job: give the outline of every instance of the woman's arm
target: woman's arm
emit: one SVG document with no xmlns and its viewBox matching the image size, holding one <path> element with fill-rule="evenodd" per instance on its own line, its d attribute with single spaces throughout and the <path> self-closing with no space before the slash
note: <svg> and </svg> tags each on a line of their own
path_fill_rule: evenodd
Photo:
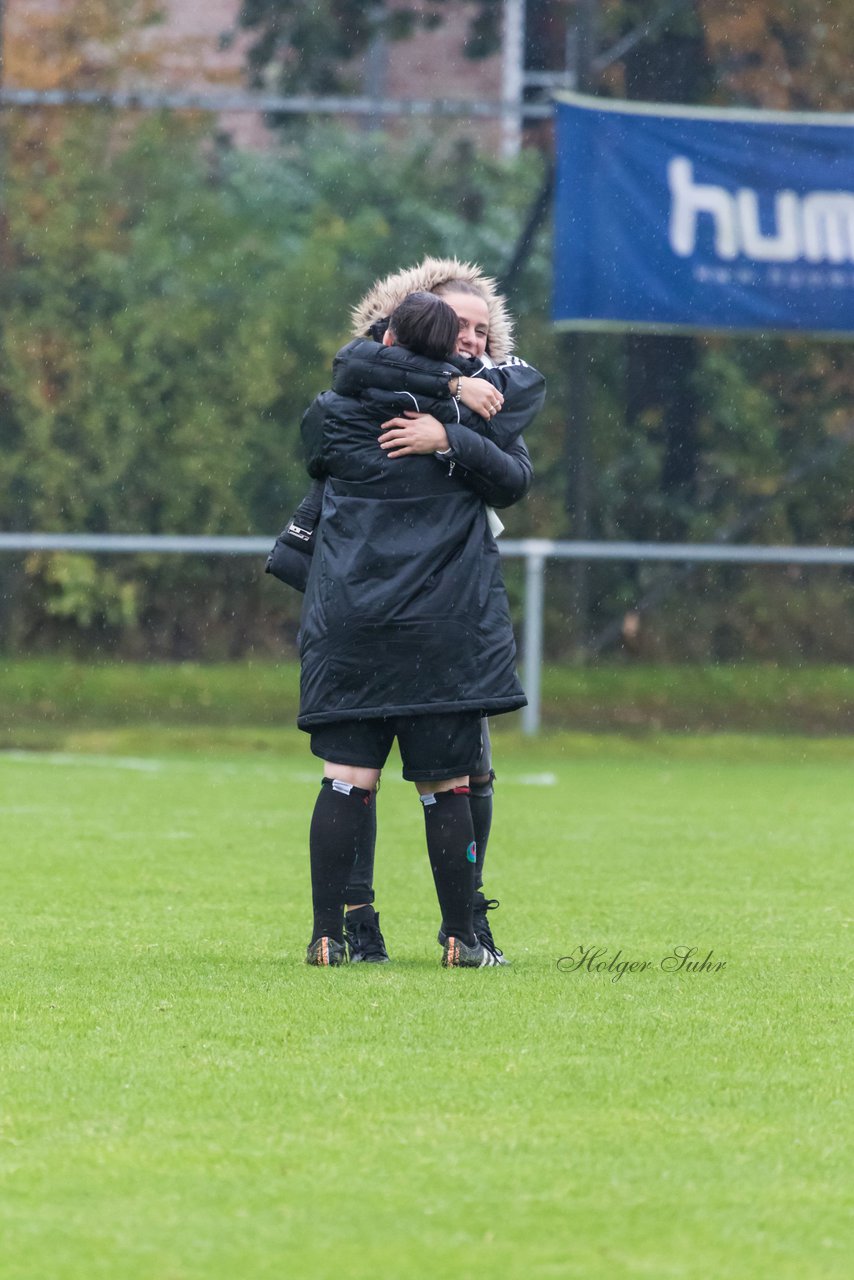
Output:
<svg viewBox="0 0 854 1280">
<path fill-rule="evenodd" d="M 390 419 L 382 424 L 379 439 L 380 446 L 391 459 L 420 454 L 445 453 L 451 448 L 445 425 L 429 413 L 412 413 Z"/>
<path fill-rule="evenodd" d="M 453 403 L 458 392 L 463 422 L 486 435 L 502 448 L 528 429 L 542 406 L 545 394 L 545 379 L 540 372 L 516 356 L 509 356 L 502 364 L 492 365 L 476 359 L 456 355 L 446 362 L 435 362 L 413 354 L 400 346 L 385 346 L 368 339 L 355 339 L 337 354 L 333 363 L 333 390 L 341 395 L 360 397 L 370 390 L 388 393 L 407 392 L 418 398 L 420 411 L 433 413 L 444 421 L 455 420 L 457 405 Z M 496 415 L 493 409 L 497 398 L 500 412 Z"/>
<path fill-rule="evenodd" d="M 461 480 L 489 505 L 498 508 L 511 506 L 523 498 L 530 488 L 533 480 L 533 469 L 528 451 L 523 438 L 519 436 L 503 449 L 488 438 L 460 425 L 450 424 L 446 429 L 451 451 L 448 457 L 449 465 L 459 469 Z"/>
<path fill-rule="evenodd" d="M 336 398 L 332 393 L 327 391 L 316 397 L 304 414 L 300 426 L 306 468 L 310 476 L 315 480 L 324 479 L 327 473 L 326 460 L 326 428 L 328 411 Z"/>
<path fill-rule="evenodd" d="M 436 453 L 439 462 L 458 470 L 462 481 L 492 507 L 507 507 L 520 500 L 527 492 L 532 482 L 533 472 L 528 451 L 520 436 L 503 450 L 488 438 L 459 423 L 443 424 L 428 414 L 394 418 L 383 423 L 379 443 L 391 459 L 418 454 Z"/>
<path fill-rule="evenodd" d="M 475 424 L 476 428 L 503 449 L 530 427 L 543 405 L 546 387 L 544 375 L 517 357 L 511 357 L 504 364 L 490 368 L 483 367 L 471 377 L 462 377 L 462 403 L 471 407 L 467 393 L 467 385 L 494 388 L 503 396 L 503 402 L 500 411 L 496 416 L 487 417 L 478 409 L 473 410 L 485 418 L 484 425 Z"/>
<path fill-rule="evenodd" d="M 458 371 L 455 361 L 434 361 L 422 356 L 415 355 L 399 345 L 386 346 L 368 339 L 355 339 L 338 352 L 333 361 L 332 390 L 341 395 L 358 398 L 368 389 L 390 392 L 409 392 L 415 396 L 448 401 L 452 393 L 449 384 L 456 386 Z"/>
</svg>

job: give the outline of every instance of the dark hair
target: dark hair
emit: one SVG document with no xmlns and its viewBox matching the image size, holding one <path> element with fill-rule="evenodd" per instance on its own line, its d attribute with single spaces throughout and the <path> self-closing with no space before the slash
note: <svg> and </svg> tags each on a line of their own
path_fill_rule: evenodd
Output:
<svg viewBox="0 0 854 1280">
<path fill-rule="evenodd" d="M 457 314 L 451 307 L 435 294 L 421 291 L 408 294 L 391 314 L 388 327 L 397 342 L 415 354 L 435 360 L 447 360 L 455 351 L 460 326 Z"/>
<path fill-rule="evenodd" d="M 368 336 L 374 341 L 378 343 L 382 343 L 385 333 L 388 329 L 389 323 L 388 317 L 384 317 L 374 322 L 367 330 Z"/>
</svg>

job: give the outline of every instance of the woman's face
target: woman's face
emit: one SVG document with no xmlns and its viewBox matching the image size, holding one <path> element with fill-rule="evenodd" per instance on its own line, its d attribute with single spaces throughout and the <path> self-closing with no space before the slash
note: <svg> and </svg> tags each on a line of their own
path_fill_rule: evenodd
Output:
<svg viewBox="0 0 854 1280">
<path fill-rule="evenodd" d="M 486 350 L 489 328 L 489 311 L 486 301 L 477 295 L 457 292 L 449 292 L 441 295 L 443 299 L 458 315 L 460 323 L 456 352 L 472 357 L 482 357 Z"/>
</svg>

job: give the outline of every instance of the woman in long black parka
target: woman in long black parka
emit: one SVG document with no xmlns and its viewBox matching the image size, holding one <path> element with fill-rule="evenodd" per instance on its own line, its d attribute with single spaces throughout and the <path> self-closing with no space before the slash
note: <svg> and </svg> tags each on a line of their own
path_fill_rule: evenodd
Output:
<svg viewBox="0 0 854 1280">
<path fill-rule="evenodd" d="M 334 964 L 343 961 L 343 895 L 356 851 L 371 820 L 377 781 L 395 736 L 402 754 L 404 776 L 415 782 L 424 807 L 428 848 L 442 914 L 445 966 L 481 967 L 496 963 L 495 956 L 478 942 L 472 927 L 474 843 L 467 793 L 469 775 L 480 757 L 480 716 L 515 710 L 526 702 L 515 671 L 515 647 L 498 555 L 483 499 L 500 506 L 511 500 L 500 492 L 478 494 L 455 474 L 455 466 L 430 454 L 391 459 L 378 443 L 382 421 L 413 408 L 464 429 L 465 409 L 452 394 L 460 372 L 447 361 L 455 346 L 459 318 L 440 298 L 424 293 L 411 295 L 393 315 L 384 343 L 397 346 L 400 390 L 365 388 L 355 397 L 324 393 L 304 416 L 303 433 L 309 474 L 325 481 L 322 514 L 306 590 L 301 629 L 302 676 L 299 726 L 311 733 L 311 750 L 324 760 L 324 778 L 313 816 L 310 837 L 315 926 L 307 957 L 309 964 Z M 447 393 L 427 400 L 411 390 L 424 370 L 433 376 L 447 371 Z M 354 358 L 346 347 L 338 361 Z"/>
</svg>

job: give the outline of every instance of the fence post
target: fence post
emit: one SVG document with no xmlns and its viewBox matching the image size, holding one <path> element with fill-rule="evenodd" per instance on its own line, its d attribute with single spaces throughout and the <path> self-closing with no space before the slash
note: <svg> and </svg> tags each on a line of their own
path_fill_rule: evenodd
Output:
<svg viewBox="0 0 854 1280">
<path fill-rule="evenodd" d="M 526 561 L 524 629 L 524 684 L 528 702 L 522 713 L 523 734 L 536 736 L 540 727 L 541 713 L 541 684 L 543 644 L 544 576 L 546 555 L 539 545 L 528 543 L 524 551 Z"/>
</svg>

